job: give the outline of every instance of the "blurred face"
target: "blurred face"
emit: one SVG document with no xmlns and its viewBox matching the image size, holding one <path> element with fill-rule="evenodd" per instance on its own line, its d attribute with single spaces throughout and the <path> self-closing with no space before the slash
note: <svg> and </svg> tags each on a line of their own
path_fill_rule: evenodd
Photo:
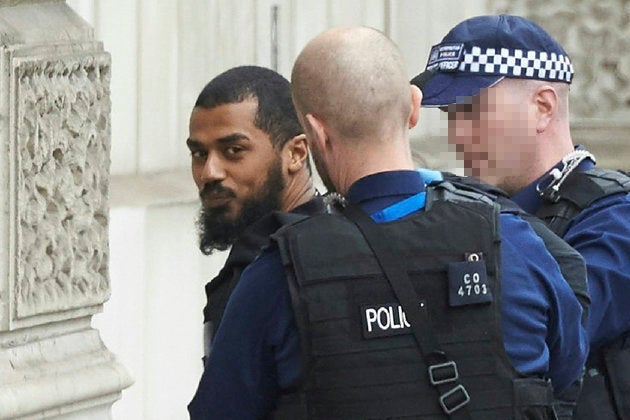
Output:
<svg viewBox="0 0 630 420">
<path fill-rule="evenodd" d="M 235 241 L 245 228 L 269 212 L 280 209 L 284 182 L 280 155 L 273 146 L 268 134 L 257 128 L 254 123 L 257 106 L 257 100 L 247 100 L 243 102 L 221 105 L 211 109 L 195 108 L 191 114 L 187 144 L 191 153 L 191 165 L 193 178 L 199 190 L 202 208 L 198 224 L 201 250 L 205 253 L 209 253 L 214 249 L 224 250 Z"/>
<path fill-rule="evenodd" d="M 484 89 L 479 96 L 471 97 L 466 104 L 448 105 L 448 135 L 449 143 L 455 146 L 459 158 L 464 161 L 468 174 L 500 187 L 511 193 L 520 188 L 518 178 L 528 166 L 528 162 L 532 159 L 536 139 L 535 110 L 525 90 L 511 84 L 507 79 L 490 88 Z"/>
</svg>

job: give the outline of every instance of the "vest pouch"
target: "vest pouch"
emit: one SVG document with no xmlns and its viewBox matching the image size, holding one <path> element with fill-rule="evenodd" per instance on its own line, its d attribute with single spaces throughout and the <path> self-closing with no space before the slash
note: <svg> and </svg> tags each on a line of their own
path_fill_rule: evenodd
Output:
<svg viewBox="0 0 630 420">
<path fill-rule="evenodd" d="M 556 418 L 552 408 L 553 396 L 553 391 L 551 383 L 547 380 L 539 378 L 518 378 L 513 380 L 514 404 L 514 414 L 513 418 L 516 420 L 552 420 Z"/>
<path fill-rule="evenodd" d="M 616 420 L 617 418 L 615 414 L 606 384 L 606 380 L 604 376 L 599 373 L 596 369 L 588 369 L 584 379 L 582 389 L 578 402 L 574 419 L 581 420 L 601 419 L 602 420 Z"/>
<path fill-rule="evenodd" d="M 626 344 L 622 349 L 615 346 L 607 349 L 605 355 L 604 359 L 609 377 L 609 381 L 618 415 L 621 420 L 630 420 L 630 344 Z"/>
</svg>

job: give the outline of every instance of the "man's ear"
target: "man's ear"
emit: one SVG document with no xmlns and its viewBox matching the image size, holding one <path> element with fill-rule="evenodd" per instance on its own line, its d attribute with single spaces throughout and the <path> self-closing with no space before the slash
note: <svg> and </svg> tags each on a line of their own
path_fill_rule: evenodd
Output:
<svg viewBox="0 0 630 420">
<path fill-rule="evenodd" d="M 559 104 L 559 99 L 558 94 L 552 86 L 548 85 L 542 85 L 535 90 L 533 98 L 536 114 L 536 132 L 540 133 L 544 132 L 552 121 L 557 116 Z"/>
<path fill-rule="evenodd" d="M 297 172 L 305 166 L 308 158 L 308 147 L 306 137 L 304 134 L 300 134 L 287 141 L 283 147 L 283 154 L 288 158 L 287 163 L 287 169 L 290 174 Z"/>
<path fill-rule="evenodd" d="M 423 96 L 422 91 L 418 87 L 414 85 L 410 85 L 411 99 L 411 104 L 409 117 L 408 122 L 408 128 L 411 129 L 415 127 L 419 120 L 420 109 Z"/>
<path fill-rule="evenodd" d="M 317 117 L 310 113 L 305 116 L 310 129 L 312 139 L 311 140 L 315 143 L 315 147 L 319 147 L 318 151 L 319 150 L 325 150 L 328 145 L 329 147 L 329 139 L 324 125 L 322 121 Z"/>
</svg>

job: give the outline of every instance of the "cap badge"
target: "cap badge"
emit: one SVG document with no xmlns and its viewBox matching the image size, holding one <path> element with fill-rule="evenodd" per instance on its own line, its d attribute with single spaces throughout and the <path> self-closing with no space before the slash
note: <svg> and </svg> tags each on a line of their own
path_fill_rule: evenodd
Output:
<svg viewBox="0 0 630 420">
<path fill-rule="evenodd" d="M 432 47 L 426 69 L 429 70 L 433 70 L 439 68 L 440 71 L 456 71 L 463 56 L 464 48 L 464 43 L 442 43 Z"/>
</svg>

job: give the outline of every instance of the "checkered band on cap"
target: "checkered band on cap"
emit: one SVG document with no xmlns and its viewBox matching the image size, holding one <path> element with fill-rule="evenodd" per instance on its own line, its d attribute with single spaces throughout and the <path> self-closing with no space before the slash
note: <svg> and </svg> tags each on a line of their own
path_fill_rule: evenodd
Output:
<svg viewBox="0 0 630 420">
<path fill-rule="evenodd" d="M 475 73 L 482 75 L 504 75 L 508 77 L 527 78 L 565 82 L 570 83 L 574 73 L 572 65 L 568 56 L 562 54 L 502 48 L 498 50 L 494 48 L 488 48 L 472 47 L 471 52 L 465 52 L 463 57 L 459 64 L 458 72 Z"/>
</svg>

